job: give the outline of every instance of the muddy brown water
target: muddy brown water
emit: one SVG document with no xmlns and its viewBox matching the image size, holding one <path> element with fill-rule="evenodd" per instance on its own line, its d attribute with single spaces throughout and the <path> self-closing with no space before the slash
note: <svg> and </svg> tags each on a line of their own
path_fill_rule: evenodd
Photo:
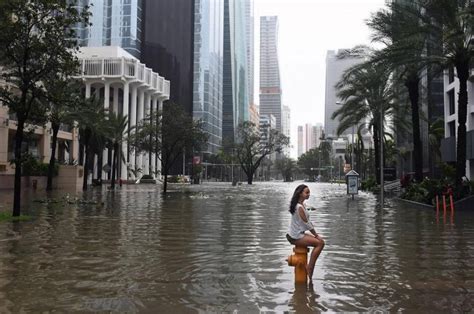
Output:
<svg viewBox="0 0 474 314">
<path fill-rule="evenodd" d="M 33 216 L 32 221 L 16 223 L 0 222 L 0 312 L 105 312 L 150 313 L 237 312 L 241 313 L 351 311 L 468 312 L 474 309 L 474 214 L 467 212 L 436 216 L 435 211 L 415 209 L 389 200 L 381 210 L 374 195 L 363 193 L 352 200 L 345 195 L 345 185 L 309 183 L 312 195 L 307 203 L 318 208 L 310 217 L 326 241 L 326 247 L 317 263 L 312 287 L 294 286 L 293 269 L 284 262 L 292 248 L 284 237 L 290 217 L 287 208 L 292 192 L 298 183 L 282 183 L 278 182 L 236 186 L 222 183 L 208 183 L 197 186 L 171 186 L 172 191 L 165 197 L 160 194 L 159 187 L 151 185 L 124 186 L 120 191 L 93 190 L 84 198 L 95 203 L 75 202 L 72 194 L 67 202 L 63 193 L 55 195 L 56 203 L 38 203 L 31 200 L 45 198 L 40 193 L 24 197 L 25 211 Z M 3 193 L 0 210 L 7 210 L 6 197 Z"/>
</svg>

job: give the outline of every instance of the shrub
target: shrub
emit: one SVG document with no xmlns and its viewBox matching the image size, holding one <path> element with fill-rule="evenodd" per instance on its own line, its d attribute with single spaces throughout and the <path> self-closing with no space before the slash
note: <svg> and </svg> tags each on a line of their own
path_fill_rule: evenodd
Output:
<svg viewBox="0 0 474 314">
<path fill-rule="evenodd" d="M 49 164 L 45 163 L 42 163 L 37 159 L 31 155 L 27 154 L 24 158 L 24 160 L 22 164 L 22 176 L 47 176 L 48 172 Z M 58 164 L 55 164 L 53 175 L 56 176 L 58 175 L 59 168 Z"/>
</svg>

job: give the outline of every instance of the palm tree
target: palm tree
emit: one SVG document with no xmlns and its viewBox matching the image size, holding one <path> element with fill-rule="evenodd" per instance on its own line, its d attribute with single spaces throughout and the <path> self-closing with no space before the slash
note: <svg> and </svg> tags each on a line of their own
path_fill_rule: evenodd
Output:
<svg viewBox="0 0 474 314">
<path fill-rule="evenodd" d="M 468 99 L 467 88 L 467 81 L 469 77 L 470 66 L 474 53 L 473 48 L 474 2 L 470 0 L 414 0 L 412 5 L 396 4 L 391 7 L 399 12 L 406 17 L 400 25 L 402 35 L 399 40 L 405 44 L 399 55 L 405 54 L 405 60 L 406 64 L 420 64 L 433 67 L 438 70 L 455 69 L 459 82 L 457 143 L 456 183 L 460 185 L 466 172 L 466 124 Z M 415 58 L 408 51 L 412 48 L 410 45 L 422 38 L 426 41 L 426 47 L 430 52 Z M 416 19 L 417 23 L 409 23 L 409 19 Z M 437 46 L 439 49 L 429 49 Z"/>
<path fill-rule="evenodd" d="M 116 173 L 118 173 L 119 155 L 123 157 L 124 153 L 123 155 L 121 148 L 124 138 L 125 134 L 128 129 L 128 116 L 121 116 L 111 112 L 108 115 L 108 122 L 110 127 L 108 134 L 108 139 L 110 140 L 113 151 L 112 158 L 112 168 L 111 189 L 115 189 L 115 183 Z"/>
<path fill-rule="evenodd" d="M 73 115 L 74 120 L 78 122 L 79 129 L 80 141 L 85 150 L 83 161 L 84 168 L 83 191 L 87 190 L 87 183 L 89 172 L 93 159 L 94 151 L 100 150 L 92 147 L 92 143 L 103 143 L 101 140 L 108 130 L 108 123 L 106 119 L 106 111 L 100 99 L 95 97 L 92 97 L 88 99 L 83 99 L 81 109 Z"/>
<path fill-rule="evenodd" d="M 392 103 L 395 97 L 392 88 L 390 77 L 390 72 L 383 65 L 372 62 L 370 60 L 354 66 L 345 71 L 341 79 L 336 86 L 338 90 L 337 96 L 343 101 L 342 107 L 335 111 L 332 116 L 332 119 L 339 118 L 340 122 L 337 131 L 338 135 L 354 125 L 358 125 L 368 120 L 368 127 L 372 129 L 373 138 L 375 149 L 375 166 L 377 167 L 380 163 L 379 139 L 380 137 L 380 122 L 381 110 L 386 120 L 392 113 Z M 376 180 L 380 182 L 379 175 Z M 385 127 L 388 124 L 384 123 Z"/>
<path fill-rule="evenodd" d="M 423 34 L 417 34 L 417 36 L 405 37 L 404 34 L 407 29 L 414 29 L 419 25 L 421 12 L 422 8 L 415 3 L 407 2 L 402 4 L 397 2 L 388 4 L 389 9 L 383 9 L 375 13 L 369 21 L 368 24 L 374 32 L 372 36 L 373 40 L 386 45 L 383 49 L 378 52 L 376 58 L 388 64 L 391 69 L 395 79 L 399 80 L 407 89 L 411 106 L 412 138 L 413 144 L 415 177 L 418 182 L 421 182 L 423 178 L 423 147 L 421 142 L 419 105 L 420 97 L 420 84 L 422 72 L 425 68 L 425 64 L 420 61 L 426 46 L 426 40 Z M 412 14 L 407 14 L 406 6 Z M 407 59 L 412 61 L 407 63 Z"/>
</svg>

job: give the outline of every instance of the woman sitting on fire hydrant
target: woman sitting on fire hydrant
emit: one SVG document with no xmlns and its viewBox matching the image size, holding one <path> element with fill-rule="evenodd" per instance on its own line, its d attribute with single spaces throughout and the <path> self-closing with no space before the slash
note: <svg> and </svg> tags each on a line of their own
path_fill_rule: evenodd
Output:
<svg viewBox="0 0 474 314">
<path fill-rule="evenodd" d="M 305 185 L 301 183 L 295 190 L 290 203 L 290 208 L 289 210 L 292 216 L 289 227 L 288 233 L 286 236 L 289 242 L 295 246 L 306 247 L 310 246 L 314 247 L 311 253 L 311 257 L 306 267 L 309 283 L 311 283 L 315 265 L 318 258 L 325 245 L 325 242 L 322 237 L 315 232 L 313 224 L 310 222 L 308 209 L 304 206 L 304 201 L 308 199 L 310 195 L 310 189 Z"/>
</svg>

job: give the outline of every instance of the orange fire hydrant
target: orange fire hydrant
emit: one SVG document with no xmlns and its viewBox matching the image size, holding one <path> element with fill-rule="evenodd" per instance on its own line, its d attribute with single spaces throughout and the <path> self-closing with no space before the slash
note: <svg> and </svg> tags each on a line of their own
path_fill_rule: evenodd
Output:
<svg viewBox="0 0 474 314">
<path fill-rule="evenodd" d="M 307 271 L 306 267 L 307 263 L 307 254 L 309 250 L 307 247 L 305 247 L 295 246 L 293 250 L 294 254 L 290 255 L 287 260 L 289 266 L 294 266 L 295 268 L 295 283 L 307 283 Z"/>
</svg>

